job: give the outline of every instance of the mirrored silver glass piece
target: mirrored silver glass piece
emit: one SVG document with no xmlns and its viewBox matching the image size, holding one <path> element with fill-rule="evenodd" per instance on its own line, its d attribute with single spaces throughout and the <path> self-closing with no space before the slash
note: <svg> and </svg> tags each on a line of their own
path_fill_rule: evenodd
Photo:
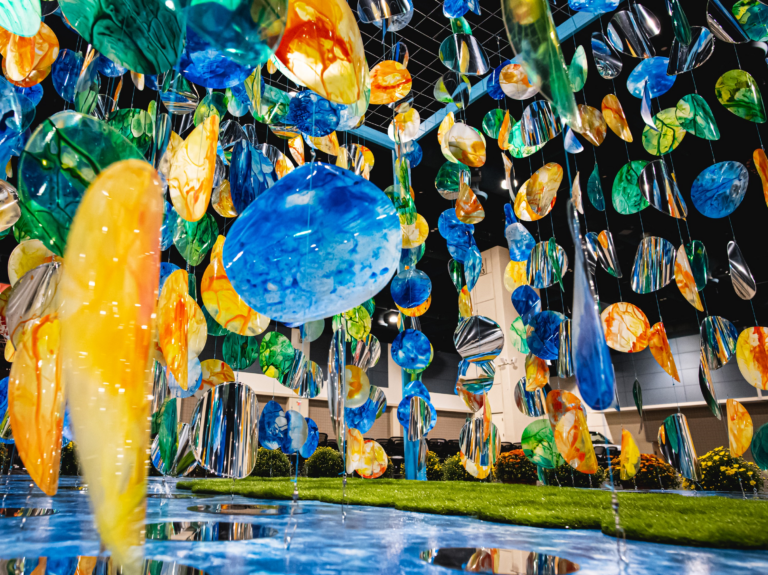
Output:
<svg viewBox="0 0 768 575">
<path fill-rule="evenodd" d="M 247 385 L 237 382 L 219 384 L 207 391 L 198 401 L 191 420 L 193 449 L 196 458 L 201 466 L 221 477 L 236 478 L 244 478 L 251 474 L 256 462 L 258 443 L 258 401 L 256 393 Z"/>
<path fill-rule="evenodd" d="M 390 50 L 390 54 L 389 59 L 395 61 L 399 63 L 403 66 L 407 68 L 409 59 L 409 51 L 407 46 L 403 41 L 399 41 L 394 44 Z"/>
<path fill-rule="evenodd" d="M 638 185 L 645 199 L 656 209 L 666 214 L 679 219 L 686 219 L 688 213 L 687 206 L 674 179 L 669 173 L 664 160 L 654 160 L 644 167 L 638 178 Z"/>
<path fill-rule="evenodd" d="M 295 349 L 293 360 L 291 366 L 283 378 L 277 380 L 283 385 L 293 390 L 296 390 L 301 388 L 303 381 L 307 375 L 307 356 L 299 349 Z"/>
<path fill-rule="evenodd" d="M 710 370 L 717 370 L 726 365 L 735 354 L 738 337 L 738 333 L 732 322 L 720 316 L 708 316 L 700 324 L 700 349 L 703 358 Z"/>
<path fill-rule="evenodd" d="M 93 109 L 91 115 L 100 120 L 106 121 L 112 113 L 118 110 L 117 104 L 113 98 L 105 94 L 102 94 L 98 96 Z"/>
<path fill-rule="evenodd" d="M 745 300 L 750 300 L 756 295 L 756 283 L 739 247 L 735 241 L 730 241 L 727 246 L 730 274 L 733 287 L 738 297 Z"/>
<path fill-rule="evenodd" d="M 711 371 L 707 364 L 706 359 L 702 353 L 700 356 L 700 361 L 698 374 L 700 389 L 703 396 L 711 412 L 717 419 L 722 420 L 722 412 L 719 404 L 717 398 L 711 375 Z"/>
<path fill-rule="evenodd" d="M 386 409 L 387 405 L 387 401 L 386 396 L 383 390 L 377 386 L 371 384 L 369 394 L 369 400 L 372 402 L 376 409 L 376 420 L 383 414 Z"/>
<path fill-rule="evenodd" d="M 725 6 L 720 0 L 708 0 L 707 5 L 707 25 L 716 38 L 724 42 L 735 44 L 739 44 L 746 43 L 751 41 L 749 37 L 733 15 L 730 9 Z M 733 5 L 732 1 L 726 0 L 727 5 Z"/>
<path fill-rule="evenodd" d="M 658 441 L 660 449 L 668 464 L 675 468 L 682 476 L 691 481 L 699 481 L 701 477 L 701 470 L 685 414 L 677 413 L 666 418 L 659 430 Z"/>
<path fill-rule="evenodd" d="M 298 380 L 298 387 L 290 387 L 299 397 L 311 399 L 314 398 L 321 393 L 324 387 L 324 375 L 322 369 L 317 363 L 310 360 L 304 364 L 305 371 L 304 376 Z M 292 385 L 297 381 L 292 380 Z"/>
<path fill-rule="evenodd" d="M 56 510 L 47 508 L 30 508 L 26 507 L 24 508 L 6 507 L 4 508 L 0 508 L 0 518 L 29 517 L 49 516 L 58 512 Z"/>
<path fill-rule="evenodd" d="M 169 395 L 169 389 L 165 370 L 160 362 L 154 359 L 153 366 L 153 384 L 151 408 L 151 414 L 155 414 L 159 412 Z"/>
<path fill-rule="evenodd" d="M 231 151 L 239 141 L 246 139 L 246 135 L 242 126 L 236 120 L 226 120 L 220 123 L 219 138 L 218 143 L 224 151 Z"/>
<path fill-rule="evenodd" d="M 522 139 L 525 146 L 533 147 L 542 145 L 553 139 L 562 131 L 563 127 L 561 120 L 553 111 L 551 104 L 547 101 L 543 100 L 537 100 L 528 105 L 524 111 L 520 123 Z"/>
<path fill-rule="evenodd" d="M 333 334 L 329 350 L 328 369 L 328 387 L 327 391 L 329 414 L 339 446 L 341 452 L 345 453 L 342 444 L 345 438 L 345 411 L 346 396 L 345 392 L 346 350 L 346 334 L 344 328 L 340 327 Z"/>
<path fill-rule="evenodd" d="M 371 334 L 360 340 L 353 340 L 351 344 L 351 349 L 353 356 L 351 364 L 365 371 L 375 366 L 379 362 L 381 351 L 381 346 L 379 340 L 372 334 Z"/>
<path fill-rule="evenodd" d="M 605 79 L 613 79 L 619 76 L 623 68 L 623 64 L 620 56 L 612 45 L 601 32 L 593 32 L 591 38 L 591 45 L 594 62 L 600 76 Z"/>
<path fill-rule="evenodd" d="M 0 232 L 10 228 L 18 221 L 21 216 L 21 211 L 18 202 L 18 197 L 16 188 L 5 180 L 0 180 Z"/>
<path fill-rule="evenodd" d="M 597 247 L 597 252 L 598 260 L 603 268 L 614 277 L 621 278 L 622 274 L 611 232 L 608 230 L 603 230 L 598 236 Z"/>
<path fill-rule="evenodd" d="M 437 101 L 448 104 L 452 103 L 460 109 L 468 105 L 471 92 L 471 84 L 468 78 L 464 75 L 458 75 L 454 72 L 447 72 L 440 77 L 435 84 L 433 91 L 433 96 Z"/>
<path fill-rule="evenodd" d="M 588 270 L 591 275 L 595 274 L 597 263 L 597 247 L 598 243 L 597 236 L 598 236 L 596 232 L 589 232 L 583 236 L 583 249 Z"/>
<path fill-rule="evenodd" d="M 524 414 L 529 417 L 540 417 L 546 414 L 546 396 L 552 390 L 548 383 L 542 388 L 538 388 L 533 391 L 526 391 L 527 380 L 523 376 L 517 383 L 514 388 L 514 398 L 517 408 Z"/>
<path fill-rule="evenodd" d="M 56 296 L 57 289 L 61 276 L 61 262 L 49 262 L 41 265 L 29 271 L 14 284 L 5 311 L 5 318 L 10 340 L 14 347 L 18 346 L 23 328 L 28 321 L 42 317 L 56 311 L 59 306 Z"/>
<path fill-rule="evenodd" d="M 453 339 L 456 350 L 462 358 L 471 362 L 480 362 L 494 359 L 500 354 L 504 344 L 504 336 L 503 331 L 495 321 L 483 316 L 472 316 L 461 321 L 455 331 Z"/>
<path fill-rule="evenodd" d="M 244 541 L 275 536 L 279 533 L 276 529 L 253 523 L 236 523 L 209 521 L 201 522 L 174 522 L 152 523 L 146 525 L 146 540 L 192 542 Z"/>
<path fill-rule="evenodd" d="M 475 36 L 462 33 L 450 35 L 442 41 L 439 51 L 439 57 L 441 61 L 448 69 L 461 74 L 472 75 L 485 75 L 490 69 L 487 57 L 482 46 Z"/>
<path fill-rule="evenodd" d="M 481 394 L 488 391 L 492 388 L 495 375 L 495 366 L 492 360 L 472 362 L 463 358 L 459 364 L 457 383 L 457 388 L 463 389 L 472 394 Z"/>
<path fill-rule="evenodd" d="M 660 290 L 674 279 L 674 267 L 676 256 L 676 250 L 669 240 L 655 236 L 649 236 L 640 241 L 633 265 L 631 287 L 636 293 L 645 294 Z"/>
<path fill-rule="evenodd" d="M 650 37 L 654 36 L 660 32 L 660 24 L 657 18 L 648 10 L 641 5 L 635 3 L 630 10 L 626 10 L 615 13 L 607 26 L 607 36 L 608 40 L 618 52 L 637 58 L 650 58 L 655 56 L 655 50 L 650 41 Z"/>
<path fill-rule="evenodd" d="M 485 430 L 483 417 L 480 415 L 467 419 L 459 434 L 459 445 L 461 453 L 467 460 L 479 465 L 489 465 L 489 460 L 488 445 L 485 440 Z"/>
<path fill-rule="evenodd" d="M 413 16 L 414 12 L 413 7 L 407 11 L 408 12 L 380 20 L 373 21 L 374 26 L 382 30 L 382 37 L 388 32 L 396 32 L 408 26 Z"/>
<path fill-rule="evenodd" d="M 247 504 L 212 504 L 210 505 L 197 505 L 186 508 L 190 511 L 201 513 L 224 515 L 259 516 L 291 515 L 298 513 L 304 513 L 308 511 L 306 508 L 294 508 L 290 505 Z"/>
<path fill-rule="evenodd" d="M 214 189 L 218 188 L 221 183 L 227 178 L 227 167 L 224 161 L 220 155 L 216 155 L 215 160 L 215 165 L 213 181 L 213 187 Z"/>
<path fill-rule="evenodd" d="M 357 13 L 361 22 L 366 23 L 372 23 L 396 16 L 402 15 L 413 10 L 413 6 L 410 0 L 358 0 Z"/>
<path fill-rule="evenodd" d="M 112 556 L 102 556 L 40 557 L 34 556 L 9 559 L 0 559 L 0 572 L 16 575 L 71 575 L 81 573 L 86 573 L 94 575 L 123 575 L 123 569 L 114 562 Z M 173 561 L 167 561 L 151 559 L 145 559 L 143 565 L 139 573 L 146 575 L 209 575 L 208 573 L 198 568 L 180 564 Z"/>
<path fill-rule="evenodd" d="M 655 124 L 651 106 L 651 95 L 649 82 L 643 82 L 643 88 L 641 102 L 641 116 L 645 124 L 650 127 L 654 131 L 659 131 L 659 128 Z"/>
<path fill-rule="evenodd" d="M 410 407 L 408 431 L 408 441 L 417 441 L 423 438 L 430 428 L 432 416 L 432 409 L 428 401 L 419 396 L 412 396 L 410 399 Z"/>
<path fill-rule="evenodd" d="M 191 428 L 189 424 L 180 422 L 174 433 L 167 434 L 162 428 L 152 442 L 150 456 L 154 468 L 164 476 L 180 477 L 188 475 L 197 465 L 191 442 Z M 161 448 L 162 442 L 168 442 L 168 452 L 170 456 L 168 460 L 164 459 Z M 171 399 L 167 401 L 181 401 L 178 399 Z M 173 435 L 167 438 L 166 435 Z"/>
<path fill-rule="evenodd" d="M 701 66 L 711 57 L 714 52 L 715 46 L 715 36 L 711 33 L 709 29 L 702 27 L 692 27 L 692 40 L 690 44 L 686 45 L 675 39 L 672 44 L 667 71 L 667 75 L 672 76 L 681 74 L 695 69 Z"/>
<path fill-rule="evenodd" d="M 571 320 L 567 319 L 559 324 L 559 343 L 557 365 L 558 378 L 567 378 L 573 376 L 573 364 L 571 330 Z"/>
<path fill-rule="evenodd" d="M 500 575 L 565 575 L 576 573 L 580 569 L 579 565 L 563 558 L 542 553 L 524 550 L 492 548 L 441 548 L 422 551 L 419 557 L 424 561 L 437 566 L 465 572 L 492 573 Z M 493 565 L 493 570 L 486 569 L 485 565 Z"/>
</svg>

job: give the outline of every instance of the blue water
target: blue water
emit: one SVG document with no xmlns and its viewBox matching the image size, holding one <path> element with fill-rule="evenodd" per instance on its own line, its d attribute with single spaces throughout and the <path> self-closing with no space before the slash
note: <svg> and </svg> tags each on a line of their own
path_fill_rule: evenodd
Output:
<svg viewBox="0 0 768 575">
<path fill-rule="evenodd" d="M 187 511 L 191 505 L 225 503 L 268 503 L 286 505 L 285 501 L 257 501 L 242 497 L 217 496 L 197 499 L 148 499 L 147 522 L 170 521 L 212 521 L 251 522 L 278 530 L 276 537 L 239 542 L 185 542 L 147 541 L 146 558 L 177 562 L 206 570 L 211 575 L 245 575 L 286 573 L 321 574 L 329 573 L 392 574 L 448 574 L 457 572 L 427 564 L 418 557 L 426 549 L 452 547 L 493 547 L 531 550 L 563 557 L 579 564 L 583 575 L 619 574 L 615 540 L 596 531 L 544 529 L 497 524 L 464 517 L 449 517 L 407 512 L 384 508 L 348 506 L 345 524 L 340 506 L 316 502 L 300 502 L 303 513 L 292 518 L 288 516 L 218 516 Z M 29 478 L 14 476 L 5 487 L 6 478 L 0 478 L 0 490 L 6 493 L 2 507 L 49 507 L 58 510 L 54 516 L 0 519 L 0 558 L 35 557 L 67 557 L 98 554 L 99 542 L 90 511 L 87 492 L 64 490 L 51 499 L 30 485 Z M 627 541 L 624 551 L 628 562 L 626 575 L 667 574 L 681 575 L 768 574 L 768 552 L 753 552 L 705 549 Z M 162 493 L 163 483 L 153 479 L 150 485 L 151 492 Z M 285 549 L 285 531 L 294 527 L 290 549 Z M 75 486 L 74 479 L 63 479 L 62 486 Z M 172 483 L 166 487 L 174 492 Z"/>
</svg>

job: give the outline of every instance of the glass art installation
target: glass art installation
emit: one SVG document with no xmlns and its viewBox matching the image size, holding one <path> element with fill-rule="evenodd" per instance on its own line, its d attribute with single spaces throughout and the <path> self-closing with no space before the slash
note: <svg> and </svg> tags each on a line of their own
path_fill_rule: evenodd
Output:
<svg viewBox="0 0 768 575">
<path fill-rule="evenodd" d="M 736 345 L 736 356 L 739 369 L 745 380 L 758 389 L 768 389 L 768 328 L 756 326 L 743 330 L 739 335 Z"/>
<path fill-rule="evenodd" d="M 727 413 L 727 422 L 730 453 L 732 457 L 738 457 L 745 453 L 750 446 L 753 436 L 753 425 L 751 417 L 744 406 L 739 402 L 733 399 L 728 399 L 726 403 Z"/>
</svg>

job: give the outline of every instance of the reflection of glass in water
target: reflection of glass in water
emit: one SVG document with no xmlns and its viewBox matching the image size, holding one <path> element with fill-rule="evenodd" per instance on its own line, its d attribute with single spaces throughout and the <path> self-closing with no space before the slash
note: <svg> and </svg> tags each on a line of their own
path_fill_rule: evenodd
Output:
<svg viewBox="0 0 768 575">
<path fill-rule="evenodd" d="M 206 522 L 165 522 L 146 525 L 146 537 L 150 540 L 179 541 L 240 541 L 277 536 L 277 530 L 270 528 L 248 523 Z"/>
<path fill-rule="evenodd" d="M 57 512 L 53 509 L 43 508 L 0 508 L 0 517 L 12 518 L 13 517 L 35 517 L 52 515 Z"/>
<path fill-rule="evenodd" d="M 16 575 L 46 575 L 57 575 L 77 573 L 77 575 L 122 575 L 122 570 L 119 566 L 113 565 L 111 557 L 79 556 L 72 557 L 28 557 L 0 560 L 0 572 Z M 142 571 L 144 575 L 210 575 L 197 568 L 179 564 L 171 561 L 145 560 Z"/>
<path fill-rule="evenodd" d="M 215 505 L 202 505 L 189 507 L 188 510 L 196 512 L 229 515 L 292 515 L 290 507 L 286 505 L 239 504 L 217 504 Z M 292 513 L 302 513 L 305 511 L 296 509 Z"/>
<path fill-rule="evenodd" d="M 486 548 L 444 548 L 423 551 L 420 555 L 421 559 L 431 564 L 472 573 L 490 573 L 504 575 L 563 575 L 578 572 L 578 565 L 564 558 L 529 551 L 510 549 Z"/>
</svg>

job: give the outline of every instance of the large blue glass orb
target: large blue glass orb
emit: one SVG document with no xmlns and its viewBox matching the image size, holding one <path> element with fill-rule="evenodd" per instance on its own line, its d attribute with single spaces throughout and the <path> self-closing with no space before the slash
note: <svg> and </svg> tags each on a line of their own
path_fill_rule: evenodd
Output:
<svg viewBox="0 0 768 575">
<path fill-rule="evenodd" d="M 418 306 L 424 303 L 430 297 L 432 285 L 430 279 L 424 272 L 414 268 L 412 268 L 397 275 L 393 280 L 390 287 L 391 294 L 396 305 L 402 308 L 410 309 Z"/>
<path fill-rule="evenodd" d="M 390 200 L 373 184 L 350 171 L 322 163 L 304 164 L 276 182 L 269 190 L 256 198 L 231 227 L 223 251 L 226 272 L 236 291 L 251 308 L 280 322 L 304 323 L 337 314 L 360 305 L 383 289 L 397 269 L 402 244 L 399 218 Z"/>
<path fill-rule="evenodd" d="M 416 373 L 425 370 L 431 362 L 434 354 L 432 346 L 427 337 L 420 331 L 413 329 L 406 329 L 398 334 L 392 343 L 391 352 L 393 361 L 407 372 L 412 373 Z"/>
</svg>

